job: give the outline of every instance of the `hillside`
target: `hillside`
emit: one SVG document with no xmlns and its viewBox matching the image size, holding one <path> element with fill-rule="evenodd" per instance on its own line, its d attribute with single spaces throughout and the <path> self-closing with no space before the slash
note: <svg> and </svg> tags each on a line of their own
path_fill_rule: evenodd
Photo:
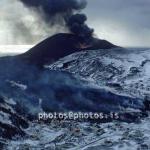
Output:
<svg viewBox="0 0 150 150">
<path fill-rule="evenodd" d="M 35 46 L 25 53 L 21 55 L 18 56 L 22 58 L 22 59 L 33 64 L 35 64 L 39 66 L 43 66 L 44 64 L 58 60 L 58 59 L 73 53 L 76 52 L 84 50 L 104 49 L 114 48 L 118 46 L 116 46 L 107 41 L 98 39 L 97 38 L 93 38 L 90 44 L 90 45 L 82 47 L 80 43 L 80 39 L 78 36 L 71 34 L 64 33 L 60 33 L 46 39 Z"/>
</svg>

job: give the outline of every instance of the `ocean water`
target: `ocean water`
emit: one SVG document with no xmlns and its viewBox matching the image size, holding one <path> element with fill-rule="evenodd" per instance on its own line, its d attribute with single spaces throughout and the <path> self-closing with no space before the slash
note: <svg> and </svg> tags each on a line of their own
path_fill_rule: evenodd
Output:
<svg viewBox="0 0 150 150">
<path fill-rule="evenodd" d="M 23 53 L 29 50 L 33 45 L 0 45 L 0 56 L 7 56 L 12 55 L 10 56 L 15 55 L 21 53 Z"/>
</svg>

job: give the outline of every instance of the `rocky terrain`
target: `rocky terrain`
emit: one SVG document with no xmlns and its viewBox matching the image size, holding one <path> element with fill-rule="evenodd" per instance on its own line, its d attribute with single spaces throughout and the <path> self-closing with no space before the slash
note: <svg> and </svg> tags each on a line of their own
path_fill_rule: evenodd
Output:
<svg viewBox="0 0 150 150">
<path fill-rule="evenodd" d="M 97 150 L 102 149 L 141 150 L 150 149 L 149 140 L 150 142 L 150 131 L 149 127 L 150 123 L 149 112 L 149 86 L 150 79 L 149 70 L 150 54 L 148 49 L 144 50 L 115 48 L 117 49 L 104 49 L 78 52 L 65 57 L 52 64 L 46 65 L 44 72 L 32 66 L 21 64 L 19 60 L 12 57 L 6 61 L 6 58 L 1 59 L 0 69 L 4 71 L 0 73 L 1 84 L 0 95 L 0 145 L 1 149 L 17 149 L 22 150 L 26 149 L 37 150 L 46 149 L 55 150 L 72 149 L 76 150 L 81 149 L 88 150 L 92 149 Z M 61 108 L 68 110 L 73 110 L 78 111 L 83 109 L 85 111 L 99 111 L 108 112 L 112 110 L 121 114 L 121 118 L 116 120 L 109 120 L 104 123 L 100 121 L 96 122 L 86 121 L 70 120 L 62 121 L 54 120 L 50 122 L 37 121 L 37 112 L 46 111 L 62 110 Z"/>
<path fill-rule="evenodd" d="M 109 49 L 89 51 L 84 51 L 70 55 L 64 58 L 63 58 L 49 66 L 48 66 L 50 69 L 63 70 L 70 72 L 76 75 L 78 75 L 82 78 L 86 79 L 95 84 L 102 87 L 103 86 L 107 87 L 107 88 L 112 90 L 116 93 L 120 93 L 125 94 L 130 96 L 143 98 L 147 95 L 148 97 L 150 93 L 150 74 L 149 70 L 150 58 L 150 54 L 149 49 L 144 50 L 142 49 L 132 49 L 117 48 L 113 49 Z"/>
</svg>

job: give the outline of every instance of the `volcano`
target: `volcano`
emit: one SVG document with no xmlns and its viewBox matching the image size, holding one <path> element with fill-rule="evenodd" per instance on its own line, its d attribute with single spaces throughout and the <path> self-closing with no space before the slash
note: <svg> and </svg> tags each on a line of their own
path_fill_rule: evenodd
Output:
<svg viewBox="0 0 150 150">
<path fill-rule="evenodd" d="M 41 67 L 46 64 L 49 63 L 53 62 L 61 58 L 73 53 L 84 50 L 90 50 L 101 49 L 105 49 L 116 48 L 117 46 L 105 40 L 103 40 L 96 38 L 92 38 L 90 45 L 84 45 L 80 43 L 81 39 L 77 35 L 73 34 L 64 33 L 60 33 L 46 39 L 35 46 L 28 51 L 23 54 L 19 55 L 20 58 L 32 64 L 34 64 L 40 67 Z"/>
</svg>

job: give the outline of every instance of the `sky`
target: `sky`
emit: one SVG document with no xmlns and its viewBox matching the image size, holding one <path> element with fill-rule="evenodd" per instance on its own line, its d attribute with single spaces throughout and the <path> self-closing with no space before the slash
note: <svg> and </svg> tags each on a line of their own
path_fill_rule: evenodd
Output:
<svg viewBox="0 0 150 150">
<path fill-rule="evenodd" d="M 83 12 L 89 17 L 87 22 L 89 26 L 95 29 L 95 36 L 96 36 L 102 39 L 105 39 L 117 45 L 127 47 L 150 47 L 150 0 L 87 0 L 88 4 L 86 8 Z M 49 28 L 49 27 L 46 23 L 42 22 L 39 23 L 39 19 L 38 15 L 34 12 L 26 8 L 20 3 L 16 0 L 0 0 L 0 45 L 35 45 L 40 41 L 51 35 L 55 34 L 55 33 L 64 31 L 64 27 L 63 29 L 60 25 L 53 27 Z"/>
<path fill-rule="evenodd" d="M 112 42 L 121 46 L 142 47 L 150 47 L 150 0 L 88 0 L 88 5 L 86 11 L 89 17 L 89 24 L 95 28 L 96 32 L 96 33 L 100 38 L 104 38 Z"/>
</svg>

